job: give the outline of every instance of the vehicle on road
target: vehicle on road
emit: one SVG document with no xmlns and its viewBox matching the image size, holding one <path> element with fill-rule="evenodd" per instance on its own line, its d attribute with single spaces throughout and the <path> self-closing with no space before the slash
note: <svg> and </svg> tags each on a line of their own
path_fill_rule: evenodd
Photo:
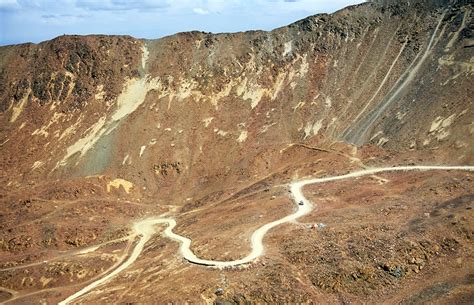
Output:
<svg viewBox="0 0 474 305">
<path fill-rule="evenodd" d="M 300 205 L 304 205 L 304 204 L 303 200 L 301 200 L 297 203 Z"/>
</svg>

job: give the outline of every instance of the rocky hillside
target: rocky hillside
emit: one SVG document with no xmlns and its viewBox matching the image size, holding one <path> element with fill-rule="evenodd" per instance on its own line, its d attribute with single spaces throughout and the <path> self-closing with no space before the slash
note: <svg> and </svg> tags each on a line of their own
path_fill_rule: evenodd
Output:
<svg viewBox="0 0 474 305">
<path fill-rule="evenodd" d="M 0 48 L 1 103 L 1 166 L 6 172 L 3 182 L 11 185 L 46 177 L 67 177 L 110 172 L 144 176 L 144 186 L 152 188 L 156 183 L 153 178 L 162 167 L 179 168 L 180 175 L 193 176 L 239 175 L 239 170 L 251 168 L 260 174 L 277 162 L 279 151 L 292 143 L 315 143 L 326 146 L 340 140 L 357 146 L 372 144 L 396 151 L 417 150 L 431 151 L 442 150 L 440 158 L 451 163 L 470 162 L 473 156 L 472 59 L 473 35 L 471 5 L 433 6 L 395 4 L 381 5 L 371 3 L 346 8 L 332 15 L 316 15 L 270 32 L 259 31 L 233 34 L 183 33 L 157 40 L 137 40 L 130 37 L 91 36 L 87 37 L 64 36 L 36 45 L 28 44 Z"/>
<path fill-rule="evenodd" d="M 160 211 L 165 204 L 177 211 L 187 212 L 210 202 L 239 198 L 242 185 L 248 186 L 246 192 L 268 188 L 261 180 L 278 177 L 283 181 L 297 175 L 300 169 L 294 164 L 304 164 L 307 172 L 312 151 L 350 157 L 352 167 L 361 158 L 379 164 L 388 164 L 392 155 L 402 156 L 396 162 L 411 163 L 419 160 L 431 164 L 474 164 L 474 86 L 474 36 L 473 5 L 467 1 L 372 1 L 343 9 L 333 14 L 318 14 L 269 32 L 257 31 L 228 34 L 189 32 L 154 40 L 141 40 L 126 36 L 63 36 L 41 43 L 0 47 L 0 198 L 5 211 L 0 217 L 4 231 L 0 239 L 0 247 L 10 259 L 20 251 L 47 248 L 64 249 L 84 245 L 107 233 L 115 237 L 124 233 L 115 227 L 99 226 L 115 217 L 138 217 L 143 215 L 139 201 Z M 78 207 L 102 215 L 100 221 L 92 216 L 66 233 L 58 233 L 58 224 L 46 224 L 32 233 L 24 228 L 12 229 L 19 220 L 33 221 L 39 212 L 49 215 L 53 209 L 36 208 L 34 197 L 43 200 L 74 200 Z M 140 206 L 135 209 L 116 208 L 111 202 L 117 197 L 132 200 Z M 97 197 L 109 199 L 104 205 L 79 203 Z M 342 171 L 346 169 L 333 162 L 325 165 Z M 74 215 L 82 217 L 88 213 L 76 211 Z M 94 222 L 96 227 L 87 227 L 87 221 Z M 120 218 L 121 229 L 128 223 Z M 46 246 L 48 238 L 57 241 Z"/>
</svg>

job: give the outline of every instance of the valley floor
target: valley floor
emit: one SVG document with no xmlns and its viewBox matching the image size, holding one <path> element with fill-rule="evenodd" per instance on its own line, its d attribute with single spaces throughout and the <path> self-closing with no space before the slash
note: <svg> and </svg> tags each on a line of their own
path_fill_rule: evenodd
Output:
<svg viewBox="0 0 474 305">
<path fill-rule="evenodd" d="M 122 235 L 112 234 L 108 240 L 87 243 L 76 250 L 58 251 L 40 251 L 36 258 L 31 254 L 20 261 L 2 261 L 0 297 L 9 304 L 21 304 L 38 298 L 47 302 L 71 303 L 104 301 L 117 303 L 137 300 L 147 303 L 157 298 L 165 301 L 182 300 L 211 302 L 221 300 L 234 301 L 322 301 L 336 303 L 366 299 L 375 303 L 379 297 L 389 302 L 408 301 L 463 300 L 469 296 L 471 268 L 463 268 L 471 253 L 469 243 L 473 179 L 473 166 L 365 166 L 358 157 L 330 156 L 317 153 L 317 158 L 296 170 L 300 177 L 323 177 L 301 179 L 284 175 L 263 179 L 267 182 L 247 187 L 225 201 L 205 203 L 202 207 L 181 212 L 170 206 L 167 211 L 148 208 L 148 204 L 133 203 L 137 211 L 130 217 L 137 219 L 131 227 L 124 218 Z M 345 157 L 346 171 L 343 164 L 331 170 L 330 163 Z M 58 216 L 52 212 L 44 215 L 40 223 Z M 159 286 L 159 296 L 146 289 L 152 286 Z M 122 201 L 115 204 L 131 205 L 131 201 Z"/>
</svg>

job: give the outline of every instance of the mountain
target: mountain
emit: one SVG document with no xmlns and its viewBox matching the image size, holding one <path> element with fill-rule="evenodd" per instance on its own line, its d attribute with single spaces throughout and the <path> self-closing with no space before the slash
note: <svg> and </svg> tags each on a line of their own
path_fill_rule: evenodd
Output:
<svg viewBox="0 0 474 305">
<path fill-rule="evenodd" d="M 0 299 L 18 303 L 40 300 L 50 303 L 60 301 L 121 265 L 139 240 L 132 227 L 133 221 L 165 213 L 176 220 L 176 232 L 191 239 L 193 253 L 210 260 L 236 260 L 251 251 L 250 236 L 258 227 L 291 213 L 294 208 L 286 185 L 299 178 L 333 176 L 364 168 L 404 165 L 472 165 L 474 161 L 474 109 L 473 105 L 474 33 L 471 1 L 372 1 L 328 14 L 315 15 L 269 32 L 257 31 L 227 34 L 188 32 L 150 41 L 126 36 L 61 36 L 47 42 L 0 47 L 0 256 Z M 305 194 L 318 208 L 297 221 L 272 229 L 264 240 L 265 254 L 247 268 L 220 270 L 194 265 L 181 258 L 176 242 L 154 234 L 134 264 L 80 300 L 87 303 L 238 302 L 398 302 L 470 302 L 473 269 L 469 262 L 472 233 L 473 173 L 438 171 L 428 172 L 386 173 L 350 181 L 305 187 Z M 312 223 L 320 223 L 319 229 L 307 229 Z"/>
</svg>

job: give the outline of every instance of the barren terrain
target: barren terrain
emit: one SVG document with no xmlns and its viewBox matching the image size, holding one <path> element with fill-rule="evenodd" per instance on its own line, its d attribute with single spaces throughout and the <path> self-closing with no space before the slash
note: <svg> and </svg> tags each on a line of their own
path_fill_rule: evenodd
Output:
<svg viewBox="0 0 474 305">
<path fill-rule="evenodd" d="M 182 33 L 156 40 L 143 40 L 125 36 L 63 36 L 42 43 L 0 47 L 0 301 L 9 304 L 83 304 L 230 303 L 408 303 L 469 304 L 473 298 L 474 166 L 473 47 L 472 5 L 464 1 L 439 1 L 387 2 L 377 1 L 349 7 L 335 13 L 312 16 L 269 32 L 257 31 L 230 34 Z"/>
</svg>

